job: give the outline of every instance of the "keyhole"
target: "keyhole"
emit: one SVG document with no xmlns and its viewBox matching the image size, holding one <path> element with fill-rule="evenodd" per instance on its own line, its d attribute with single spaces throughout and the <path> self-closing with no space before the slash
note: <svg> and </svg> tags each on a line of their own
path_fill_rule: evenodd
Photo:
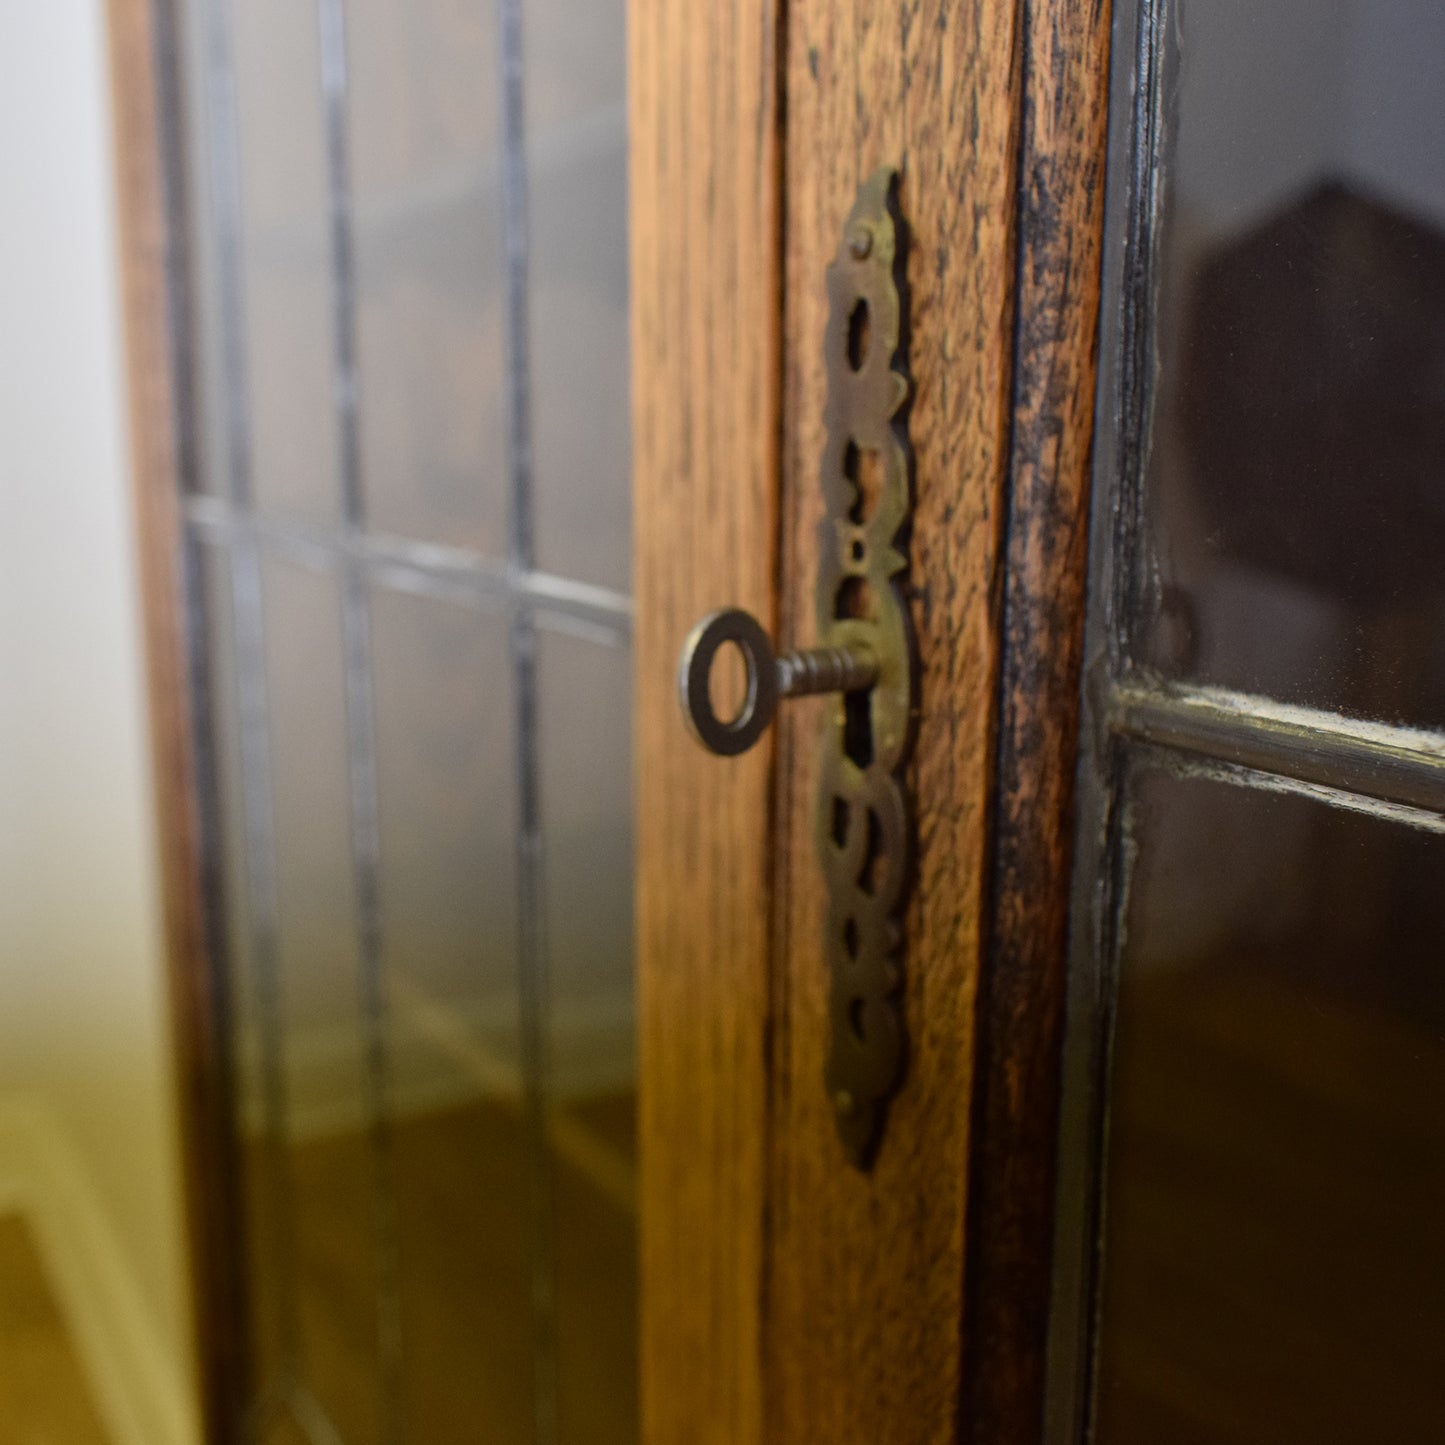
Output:
<svg viewBox="0 0 1445 1445">
<path fill-rule="evenodd" d="M 849 317 L 847 345 L 847 353 L 850 366 L 855 372 L 861 370 L 866 359 L 871 339 L 871 323 L 868 303 L 860 299 L 855 305 Z"/>
<path fill-rule="evenodd" d="M 844 751 L 857 767 L 864 770 L 872 763 L 874 754 L 870 693 L 862 691 L 845 693 L 844 700 Z"/>
</svg>

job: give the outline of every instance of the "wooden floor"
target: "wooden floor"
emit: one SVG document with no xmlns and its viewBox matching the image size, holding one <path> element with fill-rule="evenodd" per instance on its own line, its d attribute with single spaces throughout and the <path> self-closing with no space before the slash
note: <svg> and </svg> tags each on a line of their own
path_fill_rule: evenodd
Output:
<svg viewBox="0 0 1445 1445">
<path fill-rule="evenodd" d="M 529 1445 L 535 1438 L 531 1180 L 522 1117 L 513 1104 L 480 1101 L 396 1121 L 388 1144 L 396 1183 L 395 1211 L 385 1228 L 395 1240 L 400 1318 L 380 1324 L 399 1328 L 404 1362 L 401 1408 L 405 1438 L 433 1445 Z M 280 1379 L 282 1342 L 291 1332 L 306 1383 L 299 1410 L 320 1408 L 347 1445 L 369 1445 L 383 1437 L 378 1340 L 375 1163 L 366 1139 L 350 1132 L 306 1140 L 290 1148 L 295 1292 L 281 1287 L 274 1269 L 254 1282 L 269 1376 Z M 620 1194 L 616 1169 L 590 1167 L 594 1155 L 622 1162 L 634 1158 L 631 1096 L 591 1100 L 553 1130 L 560 1140 L 550 1161 L 559 1445 L 634 1445 L 637 1438 L 636 1218 Z M 275 1417 L 265 1445 L 307 1439 L 292 1406 Z M 277 1219 L 265 1190 L 264 1160 L 255 1159 L 256 1211 L 262 1221 Z M 578 1129 L 591 1141 L 589 1153 L 567 1143 Z"/>
<path fill-rule="evenodd" d="M 0 1216 L 0 1445 L 107 1445 L 107 1437 L 92 1402 L 90 1387 L 49 1287 L 27 1225 L 17 1215 Z"/>
</svg>

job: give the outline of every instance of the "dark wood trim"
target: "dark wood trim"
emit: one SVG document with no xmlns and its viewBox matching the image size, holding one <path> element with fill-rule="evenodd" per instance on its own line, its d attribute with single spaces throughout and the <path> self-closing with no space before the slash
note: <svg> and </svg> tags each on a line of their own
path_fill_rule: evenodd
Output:
<svg viewBox="0 0 1445 1445">
<path fill-rule="evenodd" d="M 963 1438 L 981 1445 L 1032 1445 L 1042 1428 L 1054 1210 L 1054 1178 L 1073 834 L 1073 806 L 1085 601 L 1106 143 L 1110 0 L 1026 0 L 1019 195 L 1018 306 L 998 731 L 993 875 L 986 968 L 981 987 L 968 1239 L 968 1334 Z"/>
<path fill-rule="evenodd" d="M 244 1311 L 239 1272 L 222 1009 L 218 1009 L 210 951 L 186 644 L 179 500 L 186 428 L 177 381 L 183 374 L 176 344 L 179 264 L 184 252 L 171 187 L 180 179 L 173 149 L 181 143 L 170 99 L 179 87 L 168 0 L 108 0 L 121 284 L 132 468 L 174 1056 L 177 1079 L 195 1347 L 205 1436 L 212 1443 L 236 1439 L 244 1396 Z"/>
</svg>

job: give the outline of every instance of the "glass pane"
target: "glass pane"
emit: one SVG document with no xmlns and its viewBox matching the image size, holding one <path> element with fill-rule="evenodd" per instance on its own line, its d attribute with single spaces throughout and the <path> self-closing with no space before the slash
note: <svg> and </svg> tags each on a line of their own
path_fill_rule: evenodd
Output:
<svg viewBox="0 0 1445 1445">
<path fill-rule="evenodd" d="M 200 0 L 189 0 L 180 13 L 180 40 L 185 49 L 184 130 L 183 142 L 194 162 L 186 181 L 193 190 L 185 219 L 191 282 L 189 295 L 195 363 L 190 375 L 194 406 L 192 418 L 198 443 L 197 476 L 181 478 L 200 492 L 227 494 L 231 488 L 225 449 L 225 368 L 216 182 L 211 166 L 213 98 L 207 80 L 205 21 Z"/>
<path fill-rule="evenodd" d="M 536 676 L 526 663 L 536 588 L 500 567 L 497 598 L 462 592 L 444 554 L 388 547 L 386 565 L 327 544 L 283 552 L 268 531 L 256 617 L 265 697 L 257 697 L 264 827 L 246 834 L 230 590 L 219 554 L 207 655 L 231 730 L 217 754 L 237 1003 L 238 1087 L 257 1342 L 256 1436 L 260 1445 L 295 1440 L 630 1444 L 637 1439 L 637 1256 L 629 653 L 604 629 L 538 622 Z M 369 530 L 507 558 L 513 453 L 507 405 L 514 384 L 528 389 L 536 565 L 567 578 L 625 590 L 630 576 L 624 0 L 521 0 L 528 237 L 525 308 L 511 308 L 504 263 L 502 169 L 505 26 L 496 6 L 441 0 L 345 0 L 346 127 L 353 226 L 362 487 Z M 340 303 L 332 285 L 317 5 L 186 0 L 196 298 L 202 487 L 226 491 L 227 422 L 248 422 L 257 507 L 335 533 L 341 518 L 332 346 Z M 243 336 L 226 337 L 208 97 L 207 84 L 228 62 L 203 24 L 213 5 L 230 23 L 240 137 Z M 360 898 L 352 853 L 352 784 L 376 766 L 382 1018 L 363 1018 Z M 343 677 L 340 566 L 364 571 L 369 653 L 360 676 Z M 248 853 L 269 850 L 256 913 L 274 888 L 279 940 L 273 968 L 249 910 Z M 241 346 L 250 394 L 248 417 L 230 418 L 226 353 Z M 370 707 L 376 757 L 355 755 L 346 698 Z M 522 817 L 521 782 L 536 781 L 541 817 Z M 543 940 L 535 978 L 521 977 L 525 940 Z M 230 532 L 233 565 L 252 566 L 251 540 Z M 528 375 L 507 375 L 525 340 Z"/>
<path fill-rule="evenodd" d="M 526 154 L 529 188 L 529 309 L 537 562 L 545 570 L 626 591 L 630 573 L 630 436 L 624 0 L 579 4 L 574 0 L 525 0 L 526 54 Z"/>
<path fill-rule="evenodd" d="M 245 801 L 240 742 L 231 559 L 220 550 L 199 544 L 192 549 L 200 591 L 208 669 L 212 799 L 216 814 L 227 983 L 231 1007 L 234 1120 L 238 1140 L 251 1353 L 256 1393 L 263 1398 L 279 1392 L 290 1364 L 286 1354 L 291 1307 L 285 1250 L 286 1212 L 284 1131 L 274 1127 L 266 1088 L 278 1061 L 267 1052 L 276 1032 L 266 1026 L 273 1002 L 259 973 L 252 943 L 254 920 L 248 889 L 245 838 Z"/>
<path fill-rule="evenodd" d="M 379 1439 L 376 1211 L 377 1160 L 370 1136 L 350 831 L 339 590 L 335 578 L 264 560 L 266 677 L 280 934 L 278 1007 L 285 1097 L 291 1224 L 300 1380 L 348 1442 Z"/>
<path fill-rule="evenodd" d="M 1184 1441 L 1212 1445 L 1438 1442 L 1445 1432 L 1445 1118 L 1445 917 L 1439 908 L 1445 837 L 1299 798 L 1150 773 L 1136 785 L 1132 831 L 1137 847 L 1119 981 L 1106 1170 L 1105 1243 L 1097 1395 L 1100 1445 Z"/>
<path fill-rule="evenodd" d="M 1445 9 L 1431 0 L 1358 0 L 1323 7 L 1304 0 L 1179 0 L 1177 75 L 1165 128 L 1164 213 L 1156 298 L 1158 371 L 1145 495 L 1159 573 L 1161 614 L 1141 643 L 1143 657 L 1169 674 L 1371 717 L 1427 724 L 1445 723 L 1445 579 L 1434 543 L 1445 527 L 1445 60 Z"/>
<path fill-rule="evenodd" d="M 234 44 L 243 212 L 242 243 L 247 365 L 255 500 L 261 509 L 309 521 L 324 521 L 338 514 L 339 500 L 333 378 L 333 342 L 322 107 L 315 7 L 283 0 L 227 5 Z"/>
<path fill-rule="evenodd" d="M 409 1438 L 461 1445 L 476 1439 L 481 1421 L 499 1441 L 528 1442 L 533 1429 L 529 1182 L 523 1125 L 519 1016 L 514 706 L 506 619 L 431 599 L 377 590 L 372 597 L 382 858 L 382 913 L 390 1020 L 391 1148 L 396 1170 L 405 1417 Z"/>
<path fill-rule="evenodd" d="M 546 887 L 548 1107 L 555 1221 L 559 1434 L 562 1445 L 625 1445 L 637 1439 L 637 1250 L 632 882 L 631 653 L 614 644 L 543 630 L 539 648 L 542 803 Z"/>
<path fill-rule="evenodd" d="M 459 545 L 502 557 L 507 545 L 506 318 L 502 263 L 497 28 L 492 5 L 459 6 L 452 0 L 353 0 L 347 5 L 353 191 L 355 204 L 363 469 L 369 523 L 377 530 Z"/>
<path fill-rule="evenodd" d="M 254 558 L 199 550 L 207 624 L 230 990 L 233 1002 L 237 1121 L 257 1397 L 266 1401 L 265 1445 L 285 1429 L 285 1409 L 325 1415 L 351 1441 L 377 1440 L 376 1267 L 371 1207 L 376 1170 L 362 1115 L 362 1044 L 348 840 L 338 600 L 332 580 L 263 562 L 256 591 Z M 271 832 L 276 868 L 253 872 L 247 829 Z M 258 682 L 268 704 L 264 735 L 242 738 L 242 718 L 254 712 Z M 248 656 L 239 634 L 261 642 L 262 675 L 238 672 L 238 660 Z M 265 929 L 274 897 L 276 934 Z M 271 789 L 260 770 L 270 764 Z"/>
</svg>

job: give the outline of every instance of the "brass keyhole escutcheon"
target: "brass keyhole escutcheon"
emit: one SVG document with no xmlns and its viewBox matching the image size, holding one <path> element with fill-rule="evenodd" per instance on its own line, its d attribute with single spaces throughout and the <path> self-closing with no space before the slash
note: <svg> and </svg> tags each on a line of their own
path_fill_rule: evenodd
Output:
<svg viewBox="0 0 1445 1445">
<path fill-rule="evenodd" d="M 905 545 L 912 509 L 911 459 L 906 432 L 907 377 L 902 353 L 905 233 L 897 207 L 897 172 L 884 166 L 861 186 L 828 272 L 826 443 L 819 472 L 826 510 L 819 528 L 819 572 L 815 607 L 818 644 L 778 655 L 759 621 L 738 608 L 712 612 L 693 628 L 682 649 L 678 681 L 682 711 L 695 737 L 713 753 L 733 757 L 754 745 L 773 719 L 781 700 L 810 693 L 835 694 L 820 740 L 817 848 L 829 891 L 823 934 L 829 972 L 830 1044 L 823 1079 L 844 1151 L 855 1166 L 869 1168 L 880 1142 L 889 1101 L 901 1082 L 907 1057 L 903 1013 L 903 911 L 912 871 L 915 821 L 905 776 L 916 724 L 916 673 L 911 619 L 900 587 L 907 568 Z M 746 676 L 736 715 L 721 716 L 713 696 L 713 669 L 724 648 L 738 649 Z"/>
</svg>

